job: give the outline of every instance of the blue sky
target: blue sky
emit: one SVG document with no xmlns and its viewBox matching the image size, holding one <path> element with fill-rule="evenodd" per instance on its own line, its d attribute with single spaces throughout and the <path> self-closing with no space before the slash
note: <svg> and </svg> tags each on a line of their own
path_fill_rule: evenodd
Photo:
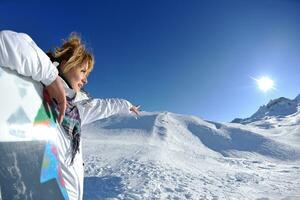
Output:
<svg viewBox="0 0 300 200">
<path fill-rule="evenodd" d="M 36 1 L 0 1 L 0 30 L 7 29 L 28 33 L 41 48 L 46 51 L 60 44 L 62 39 L 67 37 L 71 31 L 77 31 L 92 49 L 96 58 L 95 68 L 89 78 L 89 82 L 86 88 L 94 97 L 99 98 L 119 97 L 127 99 L 133 103 L 142 105 L 142 109 L 148 111 L 166 111 L 197 116 L 208 120 L 221 121 L 230 121 L 236 117 L 247 117 L 254 113 L 261 105 L 265 104 L 270 100 L 281 96 L 293 98 L 300 93 L 300 1 L 286 0 L 251 0 L 247 1 L 219 0 L 197 0 L 193 1 L 175 0 L 169 1 L 147 0 L 108 0 L 106 1 L 76 1 L 70 2 L 54 1 L 43 3 Z M 259 90 L 255 82 L 251 77 L 258 78 L 265 75 L 271 77 L 275 82 L 276 89 L 265 93 Z"/>
</svg>

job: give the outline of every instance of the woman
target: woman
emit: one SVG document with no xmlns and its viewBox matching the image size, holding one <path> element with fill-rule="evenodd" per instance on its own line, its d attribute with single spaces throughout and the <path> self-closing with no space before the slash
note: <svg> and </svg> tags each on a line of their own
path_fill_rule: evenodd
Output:
<svg viewBox="0 0 300 200">
<path fill-rule="evenodd" d="M 70 199 L 82 199 L 83 191 L 83 177 L 82 156 L 79 150 L 81 145 L 80 138 L 80 129 L 83 124 L 118 113 L 128 113 L 132 112 L 139 115 L 139 107 L 135 107 L 128 101 L 121 99 L 99 99 L 87 100 L 86 96 L 79 90 L 87 83 L 87 78 L 89 74 L 93 69 L 94 61 L 93 55 L 89 52 L 76 34 L 72 34 L 62 45 L 46 55 L 34 42 L 27 34 L 10 31 L 0 31 L 0 66 L 9 68 L 17 71 L 20 75 L 29 76 L 33 79 L 42 83 L 45 87 L 45 96 L 52 100 L 58 113 L 58 121 L 61 125 L 61 131 L 64 133 L 60 139 L 65 141 L 69 139 L 70 161 L 68 168 L 63 169 L 63 176 L 67 179 L 66 186 Z M 65 158 L 65 149 L 61 149 L 61 163 L 66 167 Z"/>
<path fill-rule="evenodd" d="M 46 53 L 50 58 L 50 60 L 58 66 L 59 75 L 62 79 L 63 84 L 66 92 L 68 105 L 66 111 L 66 116 L 62 122 L 64 129 L 72 138 L 72 162 L 79 149 L 80 133 L 80 128 L 83 124 L 117 113 L 122 113 L 131 111 L 138 115 L 138 107 L 132 106 L 131 103 L 125 100 L 117 100 L 113 101 L 108 99 L 106 100 L 102 100 L 96 99 L 89 103 L 89 106 L 82 101 L 86 99 L 80 93 L 81 88 L 87 83 L 87 78 L 93 68 L 94 62 L 93 55 L 86 49 L 79 36 L 73 33 L 59 48 L 54 49 L 54 51 Z M 104 116 L 103 110 L 106 110 L 112 107 L 112 104 L 115 108 L 108 111 L 108 115 Z"/>
</svg>

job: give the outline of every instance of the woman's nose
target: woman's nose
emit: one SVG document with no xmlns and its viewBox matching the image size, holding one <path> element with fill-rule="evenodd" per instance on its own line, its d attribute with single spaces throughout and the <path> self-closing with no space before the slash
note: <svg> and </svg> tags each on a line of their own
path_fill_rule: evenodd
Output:
<svg viewBox="0 0 300 200">
<path fill-rule="evenodd" d="M 82 80 L 83 84 L 86 85 L 88 81 L 86 77 L 85 76 Z"/>
</svg>

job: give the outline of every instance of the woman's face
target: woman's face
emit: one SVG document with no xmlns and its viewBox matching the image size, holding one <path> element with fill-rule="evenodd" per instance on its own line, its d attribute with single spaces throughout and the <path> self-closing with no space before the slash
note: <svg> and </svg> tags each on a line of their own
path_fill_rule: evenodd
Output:
<svg viewBox="0 0 300 200">
<path fill-rule="evenodd" d="M 88 63 L 87 61 L 85 62 L 79 66 L 74 67 L 68 71 L 69 72 L 63 74 L 64 77 L 68 82 L 72 88 L 75 92 L 79 92 L 82 87 L 87 83 L 87 77 Z"/>
</svg>

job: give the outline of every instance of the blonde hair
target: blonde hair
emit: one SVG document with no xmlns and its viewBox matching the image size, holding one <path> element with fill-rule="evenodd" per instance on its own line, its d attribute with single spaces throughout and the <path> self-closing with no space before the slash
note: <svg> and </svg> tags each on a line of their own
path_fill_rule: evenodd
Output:
<svg viewBox="0 0 300 200">
<path fill-rule="evenodd" d="M 82 64 L 87 61 L 88 62 L 87 75 L 87 77 L 92 70 L 94 65 L 94 57 L 91 52 L 87 50 L 85 46 L 82 42 L 80 37 L 77 33 L 73 32 L 72 32 L 67 40 L 63 40 L 63 44 L 59 47 L 55 48 L 53 52 L 51 51 L 47 53 L 53 63 L 55 61 L 61 64 L 64 60 L 65 61 L 63 73 L 66 73 L 73 68 L 78 66 Z"/>
</svg>

